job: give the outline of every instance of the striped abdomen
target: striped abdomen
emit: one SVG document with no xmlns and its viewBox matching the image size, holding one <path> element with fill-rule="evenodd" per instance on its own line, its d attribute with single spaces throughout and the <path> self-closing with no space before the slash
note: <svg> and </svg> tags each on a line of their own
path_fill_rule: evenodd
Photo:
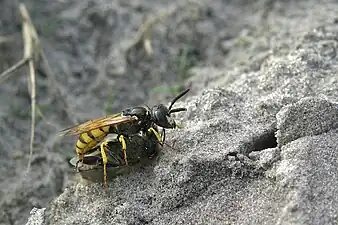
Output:
<svg viewBox="0 0 338 225">
<path fill-rule="evenodd" d="M 89 150 L 93 148 L 106 137 L 109 133 L 110 126 L 105 126 L 107 127 L 103 127 L 89 131 L 85 133 L 80 134 L 79 138 L 76 144 L 76 151 L 79 157 L 79 160 L 82 160 L 85 153 L 89 151 Z"/>
</svg>

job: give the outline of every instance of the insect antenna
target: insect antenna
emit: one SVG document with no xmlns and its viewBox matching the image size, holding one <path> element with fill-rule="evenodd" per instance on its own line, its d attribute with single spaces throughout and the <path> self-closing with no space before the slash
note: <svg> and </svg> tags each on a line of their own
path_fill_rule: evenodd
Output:
<svg viewBox="0 0 338 225">
<path fill-rule="evenodd" d="M 151 109 L 146 103 L 145 106 L 148 110 L 149 111 L 151 111 Z"/>
<path fill-rule="evenodd" d="M 170 111 L 172 107 L 176 101 L 182 97 L 189 91 L 190 91 L 190 88 L 184 91 L 174 98 L 169 107 L 169 109 Z"/>
<path fill-rule="evenodd" d="M 171 109 L 169 112 L 169 114 L 175 113 L 178 112 L 185 111 L 188 109 L 184 108 L 173 108 L 175 109 Z"/>
<path fill-rule="evenodd" d="M 165 140 L 165 129 L 163 127 L 162 134 L 162 141 L 164 144 Z"/>
</svg>

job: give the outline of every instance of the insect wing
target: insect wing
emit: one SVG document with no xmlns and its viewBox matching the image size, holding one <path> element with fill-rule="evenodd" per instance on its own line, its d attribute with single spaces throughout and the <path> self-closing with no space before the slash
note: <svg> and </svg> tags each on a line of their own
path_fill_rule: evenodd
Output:
<svg viewBox="0 0 338 225">
<path fill-rule="evenodd" d="M 75 135 L 80 134 L 96 129 L 107 126 L 109 126 L 123 123 L 130 122 L 137 119 L 131 116 L 122 116 L 121 112 L 119 114 L 115 114 L 100 118 L 92 120 L 87 121 L 83 123 L 79 124 L 61 131 L 61 136 Z"/>
</svg>

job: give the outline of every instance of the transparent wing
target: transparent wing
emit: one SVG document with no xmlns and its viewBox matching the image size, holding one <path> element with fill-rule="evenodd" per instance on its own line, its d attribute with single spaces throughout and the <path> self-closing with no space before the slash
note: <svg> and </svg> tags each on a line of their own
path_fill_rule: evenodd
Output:
<svg viewBox="0 0 338 225">
<path fill-rule="evenodd" d="M 124 116 L 123 117 L 121 113 L 117 114 L 110 115 L 96 119 L 87 121 L 85 122 L 63 130 L 60 133 L 61 136 L 64 136 L 75 135 L 87 132 L 96 129 L 107 126 L 116 125 L 118 124 L 130 122 L 136 120 L 136 118 L 131 116 Z"/>
</svg>

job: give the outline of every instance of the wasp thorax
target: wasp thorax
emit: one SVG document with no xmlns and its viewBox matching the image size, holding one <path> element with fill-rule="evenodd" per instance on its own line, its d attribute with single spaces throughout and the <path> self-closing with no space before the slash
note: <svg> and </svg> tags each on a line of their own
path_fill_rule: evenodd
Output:
<svg viewBox="0 0 338 225">
<path fill-rule="evenodd" d="M 176 126 L 175 122 L 170 116 L 169 109 L 165 106 L 163 104 L 159 104 L 161 105 L 154 106 L 151 111 L 151 116 L 154 123 L 159 126 L 165 128 L 175 128 Z"/>
<path fill-rule="evenodd" d="M 138 120 L 143 121 L 147 119 L 148 118 L 148 114 L 147 110 L 143 107 L 132 107 L 134 108 L 125 109 L 122 113 L 123 116 L 136 116 Z"/>
</svg>

